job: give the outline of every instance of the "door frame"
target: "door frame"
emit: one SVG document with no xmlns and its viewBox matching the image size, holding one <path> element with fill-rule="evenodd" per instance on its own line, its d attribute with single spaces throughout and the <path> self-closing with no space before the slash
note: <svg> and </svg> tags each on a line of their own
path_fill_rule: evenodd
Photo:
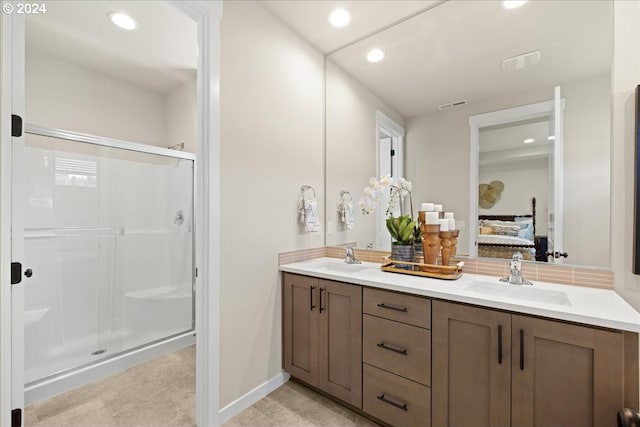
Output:
<svg viewBox="0 0 640 427">
<path fill-rule="evenodd" d="M 380 129 L 383 129 L 390 134 L 393 147 L 393 141 L 397 140 L 396 155 L 398 160 L 397 165 L 397 170 L 392 177 L 402 177 L 404 173 L 404 149 L 405 129 L 399 124 L 381 111 L 377 109 L 375 113 L 376 122 L 375 141 L 376 163 L 376 173 L 377 179 L 381 178 L 381 162 L 382 160 L 380 142 Z M 386 229 L 386 221 L 387 215 L 384 209 L 376 209 L 376 228 L 375 249 L 391 251 L 391 238 Z"/>
<path fill-rule="evenodd" d="M 12 182 L 11 153 L 11 137 L 12 87 L 13 26 L 15 19 L 9 14 L 3 13 L 0 17 L 0 90 L 1 95 L 0 100 L 0 425 L 11 425 L 12 393 L 11 358 L 12 353 L 11 284 L 10 264 L 12 260 L 11 255 L 11 187 Z"/>
<path fill-rule="evenodd" d="M 485 127 L 543 117 L 547 116 L 553 119 L 554 115 L 554 101 L 550 100 L 517 107 L 500 110 L 483 114 L 475 115 L 469 117 L 470 134 L 470 159 L 469 216 L 468 228 L 469 232 L 469 256 L 477 258 L 478 254 L 477 249 L 477 228 L 478 208 L 479 162 L 479 133 L 481 128 Z"/>
<path fill-rule="evenodd" d="M 222 2 L 183 1 L 169 1 L 196 22 L 198 29 L 198 44 L 201 54 L 198 59 L 197 91 L 197 156 L 195 196 L 196 229 L 201 230 L 196 249 L 196 263 L 198 270 L 196 281 L 196 314 L 195 318 L 196 340 L 196 417 L 198 426 L 220 425 L 218 380 L 219 376 L 219 314 L 220 254 L 219 240 L 220 232 L 219 196 L 220 180 L 220 119 L 219 91 L 220 81 L 220 34 L 222 14 Z M 24 101 L 15 97 L 12 91 L 14 46 L 16 42 L 15 31 L 19 31 L 20 17 L 3 12 L 0 18 L 0 91 L 3 95 L 0 99 L 0 425 L 11 425 L 12 396 L 11 343 L 12 320 L 10 264 L 12 260 L 11 245 L 11 194 L 12 190 L 11 167 L 11 114 L 15 112 L 25 117 L 22 111 L 15 111 L 12 103 Z"/>
</svg>

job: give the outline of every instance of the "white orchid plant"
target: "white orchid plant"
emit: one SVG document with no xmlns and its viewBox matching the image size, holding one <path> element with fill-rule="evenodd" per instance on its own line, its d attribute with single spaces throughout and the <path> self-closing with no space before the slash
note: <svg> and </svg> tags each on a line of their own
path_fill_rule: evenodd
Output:
<svg viewBox="0 0 640 427">
<path fill-rule="evenodd" d="M 402 216 L 404 208 L 402 203 L 405 197 L 409 196 L 411 215 L 413 218 L 413 209 L 411 196 L 412 186 L 411 182 L 401 177 L 394 179 L 389 175 L 385 175 L 378 180 L 373 176 L 369 182 L 369 186 L 364 188 L 365 197 L 360 199 L 359 204 L 362 214 L 366 215 L 375 212 L 381 197 L 386 194 L 389 194 L 389 203 L 387 207 L 386 214 L 391 215 L 399 209 Z"/>
<path fill-rule="evenodd" d="M 413 210 L 411 194 L 412 186 L 411 182 L 401 177 L 394 179 L 387 174 L 378 180 L 374 177 L 370 179 L 369 186 L 364 188 L 365 196 L 359 200 L 359 206 L 363 215 L 374 213 L 382 196 L 389 194 L 389 200 L 386 212 L 389 217 L 386 221 L 387 228 L 391 235 L 394 243 L 404 245 L 413 243 L 416 239 L 414 232 L 416 228 L 416 222 L 412 220 L 413 216 Z M 410 208 L 410 215 L 404 215 L 404 198 L 409 196 Z M 400 216 L 394 218 L 394 212 L 400 211 Z"/>
</svg>

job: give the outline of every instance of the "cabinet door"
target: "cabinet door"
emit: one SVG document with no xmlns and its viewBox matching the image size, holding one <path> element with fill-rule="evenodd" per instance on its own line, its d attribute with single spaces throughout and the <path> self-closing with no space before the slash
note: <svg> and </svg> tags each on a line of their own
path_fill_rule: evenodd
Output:
<svg viewBox="0 0 640 427">
<path fill-rule="evenodd" d="M 511 314 L 491 310 L 433 300 L 432 307 L 432 426 L 471 427 L 497 427 L 510 425 L 511 326 Z"/>
<path fill-rule="evenodd" d="M 318 386 L 318 309 L 318 279 L 285 273 L 283 284 L 283 349 L 284 369 L 295 377 L 314 386 Z"/>
<path fill-rule="evenodd" d="M 320 353 L 319 376 L 319 388 L 330 394 L 359 408 L 362 408 L 362 290 L 360 286 L 343 284 L 324 280 L 319 281 L 319 315 L 320 319 L 319 330 Z"/>
<path fill-rule="evenodd" d="M 617 411 L 623 407 L 623 334 L 615 332 L 517 315 L 512 316 L 512 405 L 513 425 L 521 427 L 534 426 L 601 426 L 614 425 Z"/>
</svg>

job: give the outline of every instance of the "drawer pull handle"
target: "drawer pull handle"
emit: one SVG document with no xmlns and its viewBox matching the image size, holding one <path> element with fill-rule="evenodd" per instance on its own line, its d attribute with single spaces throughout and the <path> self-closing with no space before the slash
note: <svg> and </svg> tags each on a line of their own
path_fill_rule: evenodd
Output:
<svg viewBox="0 0 640 427">
<path fill-rule="evenodd" d="M 498 328 L 498 360 L 499 364 L 502 364 L 502 358 L 503 354 L 502 347 L 502 325 L 499 325 Z"/>
<path fill-rule="evenodd" d="M 398 353 L 405 355 L 407 355 L 408 354 L 406 349 L 397 348 L 384 343 L 385 342 L 381 342 L 376 345 L 381 348 L 382 348 Z"/>
<path fill-rule="evenodd" d="M 393 310 L 403 312 L 408 312 L 408 309 L 405 307 L 401 307 L 390 305 L 388 305 L 384 303 L 381 303 L 377 304 L 378 307 Z"/>
<path fill-rule="evenodd" d="M 520 370 L 524 370 L 524 331 L 522 328 L 520 331 Z"/>
<path fill-rule="evenodd" d="M 310 289 L 310 311 L 314 311 L 312 310 L 316 307 L 315 306 L 313 303 L 313 292 L 315 288 L 315 286 L 311 286 Z"/>
<path fill-rule="evenodd" d="M 408 411 L 407 405 L 406 403 L 402 404 L 400 404 L 388 399 L 383 393 L 376 398 L 388 404 L 405 411 Z"/>
<path fill-rule="evenodd" d="M 319 290 L 319 312 L 322 313 L 325 309 L 323 306 L 322 295 L 325 290 L 324 288 L 320 287 Z"/>
</svg>

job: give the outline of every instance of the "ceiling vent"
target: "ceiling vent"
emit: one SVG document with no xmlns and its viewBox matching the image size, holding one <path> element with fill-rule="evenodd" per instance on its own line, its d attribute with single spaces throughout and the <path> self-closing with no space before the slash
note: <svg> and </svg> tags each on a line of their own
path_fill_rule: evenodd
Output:
<svg viewBox="0 0 640 427">
<path fill-rule="evenodd" d="M 465 105 L 468 103 L 466 100 L 459 100 L 461 101 L 451 102 L 453 103 L 443 104 L 438 106 L 438 110 L 445 110 L 460 106 Z"/>
<path fill-rule="evenodd" d="M 541 51 L 534 51 L 506 59 L 502 62 L 501 67 L 502 71 L 507 72 L 517 71 L 535 65 L 539 63 L 541 58 Z"/>
</svg>

